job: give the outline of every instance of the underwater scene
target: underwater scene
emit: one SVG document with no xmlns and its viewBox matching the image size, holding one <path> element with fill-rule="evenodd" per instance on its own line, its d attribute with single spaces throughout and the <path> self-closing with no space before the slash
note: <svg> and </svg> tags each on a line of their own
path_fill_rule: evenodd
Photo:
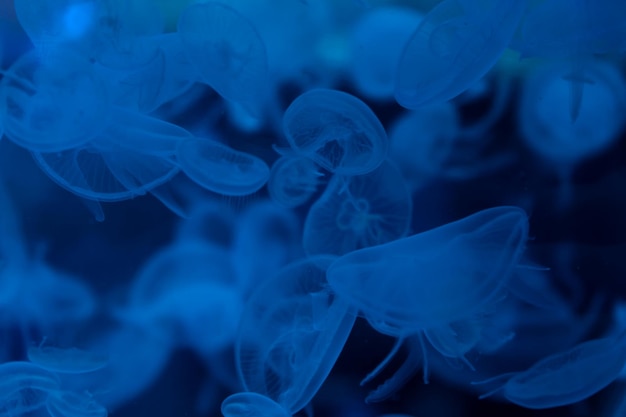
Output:
<svg viewBox="0 0 626 417">
<path fill-rule="evenodd" d="M 626 1 L 615 0 L 0 0 L 0 417 L 588 417 L 626 417 Z"/>
</svg>

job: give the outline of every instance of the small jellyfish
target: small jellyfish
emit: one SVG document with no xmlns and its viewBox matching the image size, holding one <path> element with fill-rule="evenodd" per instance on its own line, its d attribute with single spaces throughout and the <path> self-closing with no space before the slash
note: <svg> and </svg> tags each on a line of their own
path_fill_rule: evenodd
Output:
<svg viewBox="0 0 626 417">
<path fill-rule="evenodd" d="M 273 201 L 287 208 L 293 208 L 304 204 L 313 196 L 321 182 L 322 173 L 320 173 L 315 163 L 306 157 L 296 156 L 283 156 L 276 161 L 271 167 L 269 180 L 267 185 L 269 194 Z"/>
<path fill-rule="evenodd" d="M 89 373 L 100 369 L 107 365 L 108 357 L 105 355 L 76 348 L 60 348 L 52 346 L 43 346 L 32 346 L 27 349 L 27 356 L 29 361 L 49 371 L 58 373 L 71 374 Z"/>
<path fill-rule="evenodd" d="M 520 261 L 528 236 L 528 216 L 521 208 L 503 206 L 484 210 L 467 217 L 431 230 L 384 244 L 355 251 L 341 257 L 330 266 L 327 273 L 329 283 L 336 292 L 346 298 L 371 321 L 379 323 L 377 330 L 395 337 L 402 337 L 420 330 L 441 325 L 470 317 L 499 296 L 513 269 Z"/>
<path fill-rule="evenodd" d="M 410 8 L 405 8 L 394 6 L 373 8 L 361 17 L 355 24 L 351 32 L 351 55 L 350 68 L 353 80 L 357 88 L 364 96 L 376 100 L 393 100 L 396 71 L 404 46 L 423 18 L 421 14 Z"/>
<path fill-rule="evenodd" d="M 343 348 L 357 316 L 347 302 L 332 292 L 326 281 L 326 269 L 335 258 L 326 256 L 320 256 L 300 260 L 285 267 L 275 276 L 263 283 L 250 298 L 240 324 L 240 329 L 235 349 L 239 374 L 246 390 L 265 395 L 288 411 L 289 415 L 295 414 L 309 403 L 325 380 Z"/>
<path fill-rule="evenodd" d="M 509 378 L 502 386 L 481 396 L 481 399 L 497 393 L 501 392 L 506 399 L 520 406 L 532 409 L 546 409 L 575 403 L 583 400 L 598 392 L 607 386 L 617 378 L 626 363 L 626 333 L 616 337 L 610 337 L 583 342 L 568 350 L 551 355 L 538 362 L 526 371 L 513 374 L 496 377 L 478 384 L 493 382 Z"/>
<path fill-rule="evenodd" d="M 284 409 L 282 406 L 266 396 L 252 392 L 244 392 L 231 395 L 222 402 L 221 411 L 224 417 L 291 417 L 291 413 Z"/>
<path fill-rule="evenodd" d="M 255 26 L 246 18 L 232 7 L 216 2 L 189 5 L 180 15 L 178 25 L 178 32 L 182 40 L 184 51 L 190 61 L 194 63 L 198 69 L 202 79 L 226 99 L 244 105 L 254 114 L 260 112 L 260 104 L 265 98 L 269 78 L 266 47 Z"/>
<path fill-rule="evenodd" d="M 302 94 L 291 103 L 283 117 L 283 130 L 292 149 L 301 155 L 309 158 L 325 169 L 340 175 L 360 175 L 370 172 L 380 165 L 387 155 L 388 138 L 381 123 L 369 107 L 356 97 L 340 91 L 324 89 L 315 89 Z"/>
<path fill-rule="evenodd" d="M 229 196 L 243 196 L 253 194 L 265 185 L 270 175 L 270 169 L 263 160 L 251 154 L 235 150 L 214 140 L 193 138 L 181 141 L 177 149 L 177 161 L 182 171 L 186 173 L 189 177 L 203 187 L 218 194 Z"/>
<path fill-rule="evenodd" d="M 526 7 L 526 1 L 512 0 L 487 0 L 471 4 L 458 0 L 444 0 L 432 9 L 424 18 L 406 45 L 398 66 L 395 89 L 395 97 L 398 103 L 404 107 L 414 109 L 432 103 L 450 100 L 474 84 L 492 68 L 511 40 Z"/>
<path fill-rule="evenodd" d="M 342 255 L 358 249 L 386 243 L 402 237 L 407 233 L 410 225 L 412 209 L 412 202 L 409 190 L 401 174 L 392 163 L 386 161 L 370 174 L 347 177 L 336 175 L 330 182 L 324 193 L 311 207 L 305 221 L 303 236 L 303 247 L 308 254 L 327 254 Z"/>
</svg>

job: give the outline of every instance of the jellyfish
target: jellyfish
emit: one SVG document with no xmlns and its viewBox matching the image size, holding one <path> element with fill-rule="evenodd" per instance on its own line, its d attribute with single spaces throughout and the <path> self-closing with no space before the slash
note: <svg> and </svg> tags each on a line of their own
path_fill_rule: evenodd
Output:
<svg viewBox="0 0 626 417">
<path fill-rule="evenodd" d="M 303 205 L 313 196 L 321 182 L 322 174 L 312 160 L 305 157 L 299 156 L 286 156 L 280 158 L 272 165 L 267 186 L 269 194 L 272 200 L 281 205 L 288 208 L 294 208 Z"/>
<path fill-rule="evenodd" d="M 410 225 L 412 209 L 412 202 L 409 190 L 401 174 L 393 164 L 386 161 L 371 173 L 364 175 L 347 177 L 336 175 L 329 183 L 324 193 L 311 207 L 305 221 L 303 236 L 303 247 L 308 254 L 329 254 L 342 255 L 358 249 L 383 244 L 403 237 L 408 231 Z"/>
<path fill-rule="evenodd" d="M 343 348 L 356 317 L 350 305 L 341 297 L 332 292 L 326 281 L 325 272 L 334 257 L 318 256 L 297 261 L 287 266 L 257 289 L 249 300 L 240 325 L 240 330 L 235 347 L 239 374 L 246 390 L 268 397 L 287 411 L 289 415 L 295 414 L 309 403 L 328 375 Z"/>
<path fill-rule="evenodd" d="M 368 98 L 376 100 L 388 100 L 393 99 L 396 71 L 404 46 L 423 18 L 421 14 L 410 8 L 388 6 L 371 9 L 357 21 L 352 29 L 351 38 L 351 53 L 350 68 L 353 81 L 361 94 Z"/>
<path fill-rule="evenodd" d="M 626 363 L 626 345 L 624 344 L 625 334 L 592 340 L 581 343 L 566 351 L 556 353 L 541 360 L 525 371 L 499 377 L 478 384 L 488 383 L 506 379 L 505 383 L 496 389 L 481 396 L 481 399 L 501 392 L 506 399 L 525 408 L 536 409 L 546 409 L 575 403 L 583 400 L 603 389 L 616 379 Z"/>
<path fill-rule="evenodd" d="M 221 411 L 224 417 L 286 417 L 291 417 L 291 413 L 289 413 L 280 405 L 267 396 L 252 392 L 243 392 L 231 395 L 222 402 Z"/>
<path fill-rule="evenodd" d="M 556 201 L 558 207 L 564 207 L 571 201 L 572 193 L 571 179 L 574 169 L 580 162 L 606 151 L 618 138 L 624 127 L 623 114 L 626 107 L 626 84 L 622 76 L 614 65 L 597 61 L 588 61 L 584 70 L 584 90 L 572 91 L 571 82 L 567 79 L 571 71 L 567 64 L 555 64 L 539 69 L 525 81 L 518 112 L 518 125 L 525 143 L 554 167 L 562 185 Z M 573 100 L 577 109 L 573 118 L 571 105 Z M 570 107 L 563 104 L 570 101 Z M 577 93 L 581 94 L 577 97 L 573 97 Z"/>
<path fill-rule="evenodd" d="M 229 196 L 241 196 L 253 194 L 265 185 L 270 175 L 270 169 L 263 160 L 251 154 L 235 150 L 214 140 L 208 139 L 192 138 L 180 142 L 177 149 L 177 161 L 182 171 L 186 173 L 189 177 L 203 187 L 218 194 Z"/>
<path fill-rule="evenodd" d="M 178 23 L 178 32 L 182 40 L 184 51 L 190 61 L 194 63 L 198 70 L 202 79 L 226 99 L 242 104 L 255 116 L 261 112 L 260 104 L 264 101 L 269 78 L 266 47 L 263 40 L 255 27 L 248 19 L 231 7 L 216 1 L 190 5 L 181 13 Z"/>
<path fill-rule="evenodd" d="M 335 90 L 323 89 L 315 89 L 306 92 L 294 100 L 285 112 L 283 119 L 283 130 L 291 147 L 296 153 L 309 158 L 326 170 L 345 176 L 365 174 L 372 171 L 382 163 L 386 156 L 388 138 L 382 125 L 374 113 L 359 99 L 349 94 Z"/>
<path fill-rule="evenodd" d="M 328 268 L 328 280 L 335 291 L 348 299 L 371 320 L 385 323 L 395 336 L 402 336 L 413 332 L 417 328 L 426 328 L 462 319 L 481 309 L 485 304 L 497 297 L 521 258 L 528 236 L 528 217 L 522 209 L 516 207 L 502 206 L 480 211 L 467 217 L 431 230 L 383 244 L 351 252 L 341 257 Z"/>
<path fill-rule="evenodd" d="M 63 348 L 39 345 L 29 347 L 27 351 L 27 356 L 29 361 L 51 372 L 66 374 L 75 374 L 86 373 L 96 371 L 107 365 L 108 357 L 105 355 L 80 349 L 74 347 L 68 348 Z"/>
<path fill-rule="evenodd" d="M 0 391 L 0 414 L 7 415 L 21 415 L 31 413 L 44 407 L 49 396 L 53 393 L 61 390 L 61 382 L 58 376 L 55 374 L 28 362 L 14 361 L 16 362 L 6 362 L 0 365 L 0 374 L 1 378 Z"/>
<path fill-rule="evenodd" d="M 510 0 L 505 1 L 491 0 L 468 4 L 459 0 L 446 0 L 441 2 L 426 15 L 407 43 L 399 63 L 396 77 L 395 96 L 398 103 L 404 107 L 414 109 L 424 105 L 450 100 L 474 84 L 492 68 L 513 37 L 518 24 L 526 8 L 526 1 Z"/>
</svg>

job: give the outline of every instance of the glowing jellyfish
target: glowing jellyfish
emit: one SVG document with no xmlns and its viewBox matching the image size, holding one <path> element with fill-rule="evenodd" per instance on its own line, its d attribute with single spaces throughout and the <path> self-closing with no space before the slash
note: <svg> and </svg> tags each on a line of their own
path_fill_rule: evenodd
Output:
<svg viewBox="0 0 626 417">
<path fill-rule="evenodd" d="M 513 37 L 516 27 L 526 8 L 526 1 L 512 0 L 487 0 L 471 4 L 458 0 L 443 0 L 427 14 L 408 42 L 399 63 L 395 89 L 395 97 L 399 104 L 411 110 L 430 103 L 446 101 L 455 97 L 474 84 L 492 68 Z"/>
<path fill-rule="evenodd" d="M 328 280 L 335 291 L 347 299 L 371 321 L 379 322 L 378 330 L 384 329 L 386 333 L 398 337 L 413 333 L 420 328 L 428 328 L 467 318 L 498 296 L 521 257 L 528 237 L 528 217 L 521 208 L 502 206 L 481 211 L 465 218 L 428 231 L 384 244 L 355 251 L 342 256 L 328 268 Z"/>
<path fill-rule="evenodd" d="M 358 90 L 366 97 L 379 100 L 386 100 L 393 99 L 395 80 L 397 66 L 405 44 L 421 21 L 423 16 L 412 9 L 388 6 L 369 9 L 356 23 L 352 29 L 351 38 L 351 53 L 350 68 L 353 80 Z"/>
<path fill-rule="evenodd" d="M 303 234 L 303 247 L 308 254 L 330 254 L 341 255 L 362 248 L 386 243 L 402 237 L 408 232 L 411 218 L 412 202 L 409 190 L 401 174 L 393 164 L 386 161 L 370 174 L 348 177 L 334 176 L 323 195 L 313 205 L 310 209 L 305 222 Z"/>
<path fill-rule="evenodd" d="M 272 165 L 268 182 L 268 191 L 272 200 L 285 207 L 292 208 L 299 206 L 305 203 L 313 196 L 321 182 L 322 173 L 320 173 L 315 163 L 306 157 L 294 156 L 283 156 Z"/>
<path fill-rule="evenodd" d="M 221 411 L 224 417 L 253 417 L 257 416 L 272 417 L 290 417 L 291 413 L 287 412 L 283 407 L 271 399 L 263 395 L 252 392 L 244 392 L 231 395 L 222 402 Z"/>
<path fill-rule="evenodd" d="M 624 342 L 625 334 L 615 337 L 610 337 L 584 342 L 566 351 L 557 353 L 547 357 L 537 363 L 527 370 L 516 374 L 499 377 L 483 382 L 487 383 L 504 378 L 510 378 L 500 387 L 495 390 L 481 396 L 483 398 L 501 392 L 506 399 L 521 406 L 532 409 L 540 409 L 551 408 L 575 403 L 583 400 L 603 389 L 616 379 L 626 363 L 626 346 Z"/>
<path fill-rule="evenodd" d="M 49 371 L 54 372 L 68 374 L 76 374 L 92 372 L 100 369 L 107 365 L 108 357 L 105 355 L 76 348 L 60 348 L 52 346 L 43 346 L 32 346 L 27 349 L 27 356 L 29 361 Z"/>
<path fill-rule="evenodd" d="M 239 335 L 236 345 L 236 354 L 239 373 L 246 390 L 267 396 L 292 414 L 303 408 L 313 397 L 328 375 L 344 345 L 355 321 L 355 315 L 348 303 L 331 291 L 324 275 L 328 266 L 334 259 L 330 257 L 313 257 L 288 265 L 275 276 L 261 285 L 249 300 L 241 322 Z"/>
<path fill-rule="evenodd" d="M 283 130 L 291 147 L 300 155 L 308 157 L 323 168 L 340 175 L 358 175 L 370 172 L 380 165 L 387 155 L 387 135 L 382 125 L 374 113 L 359 99 L 349 94 L 335 90 L 315 89 L 302 94 L 291 103 L 283 117 Z"/>
<path fill-rule="evenodd" d="M 240 196 L 253 194 L 266 184 L 270 174 L 270 169 L 263 160 L 251 154 L 235 150 L 214 140 L 195 138 L 181 141 L 177 149 L 177 160 L 182 170 L 193 180 L 203 187 L 218 194 L 230 196 Z"/>
</svg>

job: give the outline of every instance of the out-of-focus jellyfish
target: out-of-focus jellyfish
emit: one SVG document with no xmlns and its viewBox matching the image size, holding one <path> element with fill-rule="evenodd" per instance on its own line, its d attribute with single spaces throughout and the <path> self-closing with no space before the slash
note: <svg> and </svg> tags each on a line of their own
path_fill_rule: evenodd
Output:
<svg viewBox="0 0 626 417">
<path fill-rule="evenodd" d="M 192 207 L 189 218 L 181 220 L 177 232 L 177 240 L 184 241 L 202 240 L 221 247 L 228 249 L 233 245 L 235 237 L 236 221 L 236 215 L 229 205 L 217 199 L 209 199 L 197 203 Z"/>
<path fill-rule="evenodd" d="M 301 254 L 301 237 L 299 220 L 293 212 L 270 201 L 266 200 L 252 204 L 240 215 L 235 233 L 235 238 L 231 254 L 232 263 L 237 275 L 238 286 L 243 293 L 247 294 L 262 282 L 276 273 L 285 265 Z"/>
<path fill-rule="evenodd" d="M 107 365 L 108 356 L 76 348 L 60 348 L 52 346 L 41 346 L 32 346 L 27 349 L 27 356 L 29 361 L 51 372 L 67 374 L 76 374 L 93 372 Z"/>
<path fill-rule="evenodd" d="M 397 67 L 405 45 L 423 18 L 421 14 L 411 8 L 388 6 L 370 9 L 358 20 L 352 29 L 351 38 L 351 53 L 350 68 L 353 80 L 360 93 L 369 98 L 377 100 L 392 100 L 393 98 Z"/>
<path fill-rule="evenodd" d="M 10 67 L 0 86 L 0 98 L 4 109 L 3 122 L 6 136 L 18 145 L 31 151 L 42 152 L 52 152 L 63 151 L 83 145 L 103 130 L 109 124 L 111 104 L 103 84 L 91 71 L 86 61 L 77 55 L 68 51 L 58 51 L 43 58 L 31 51 L 20 58 Z"/>
<path fill-rule="evenodd" d="M 130 293 L 128 305 L 118 310 L 115 315 L 122 320 L 139 326 L 148 332 L 164 340 L 174 339 L 181 346 L 190 347 L 202 354 L 216 351 L 234 342 L 237 325 L 243 309 L 242 297 L 236 284 L 234 272 L 228 254 L 225 249 L 197 240 L 192 240 L 177 243 L 155 254 L 142 269 L 136 278 Z"/>
<path fill-rule="evenodd" d="M 321 178 L 323 175 L 313 161 L 303 156 L 291 156 L 287 155 L 278 159 L 271 167 L 269 180 L 267 185 L 269 194 L 272 200 L 281 205 L 288 208 L 293 208 L 304 204 L 313 196 L 321 182 Z"/>
<path fill-rule="evenodd" d="M 228 397 L 222 402 L 221 411 L 224 417 L 250 417 L 254 416 L 275 417 L 291 417 L 291 414 L 283 407 L 267 396 L 252 392 L 243 392 L 234 394 Z"/>
<path fill-rule="evenodd" d="M 568 202 L 571 197 L 571 176 L 576 165 L 586 159 L 599 154 L 608 149 L 619 136 L 624 127 L 623 115 L 626 108 L 626 85 L 622 76 L 614 65 L 597 61 L 587 61 L 578 88 L 567 78 L 571 76 L 571 70 L 567 65 L 557 64 L 539 69 L 525 81 L 518 112 L 518 126 L 527 145 L 535 152 L 547 160 L 557 171 L 562 183 L 560 195 L 556 202 L 562 206 Z"/>
<path fill-rule="evenodd" d="M 551 355 L 538 362 L 526 371 L 510 375 L 504 375 L 483 383 L 495 382 L 501 379 L 511 378 L 495 390 L 480 396 L 483 398 L 501 392 L 504 397 L 510 401 L 521 406 L 532 409 L 540 409 L 551 408 L 575 403 L 584 400 L 607 386 L 616 379 L 626 363 L 626 347 L 625 343 L 626 332 L 618 336 L 592 340 L 580 344 L 569 350 Z"/>
<path fill-rule="evenodd" d="M 422 329 L 461 320 L 473 314 L 499 295 L 514 269 L 520 261 L 528 236 L 528 216 L 521 208 L 503 206 L 484 210 L 467 217 L 434 229 L 388 243 L 355 251 L 341 257 L 331 265 L 328 271 L 328 281 L 336 292 L 346 298 L 371 321 L 384 323 L 389 334 L 400 337 Z"/>
<path fill-rule="evenodd" d="M 458 0 L 443 0 L 427 14 L 406 45 L 399 63 L 396 79 L 395 97 L 399 104 L 411 110 L 427 104 L 449 100 L 461 93 L 475 83 L 491 69 L 511 40 L 526 8 L 526 1 L 510 0 L 504 1 L 492 0 L 470 3 Z"/>
<path fill-rule="evenodd" d="M 358 249 L 386 243 L 402 237 L 407 233 L 410 225 L 412 205 L 410 192 L 401 174 L 392 163 L 386 161 L 370 174 L 347 177 L 336 175 L 330 182 L 324 193 L 313 205 L 310 209 L 305 222 L 303 234 L 303 247 L 308 254 L 327 254 L 342 255 Z"/>
<path fill-rule="evenodd" d="M 315 89 L 304 93 L 294 100 L 285 112 L 283 119 L 283 130 L 291 147 L 299 154 L 309 158 L 325 169 L 340 175 L 360 175 L 370 172 L 380 165 L 387 155 L 388 138 L 381 123 L 371 109 L 360 100 L 352 95 L 335 90 Z"/>
<path fill-rule="evenodd" d="M 182 171 L 186 173 L 189 177 L 203 187 L 218 194 L 229 196 L 240 196 L 253 194 L 266 184 L 271 170 L 263 160 L 253 155 L 235 150 L 214 140 L 198 138 L 182 140 L 177 149 L 177 161 Z"/>
<path fill-rule="evenodd" d="M 269 77 L 268 73 L 267 54 L 263 40 L 254 26 L 248 19 L 231 7 L 216 1 L 190 5 L 181 13 L 178 24 L 178 31 L 183 41 L 183 46 L 187 56 L 198 68 L 201 78 L 226 99 L 242 104 L 255 116 L 261 111 L 260 106 L 266 97 Z"/>
<path fill-rule="evenodd" d="M 240 330 L 236 345 L 238 369 L 246 390 L 266 396 L 284 408 L 290 416 L 302 409 L 314 396 L 326 378 L 342 350 L 356 318 L 355 312 L 343 298 L 332 292 L 326 280 L 326 269 L 335 258 L 329 257 L 312 257 L 290 264 L 261 286 L 250 298 L 240 324 Z"/>
</svg>

